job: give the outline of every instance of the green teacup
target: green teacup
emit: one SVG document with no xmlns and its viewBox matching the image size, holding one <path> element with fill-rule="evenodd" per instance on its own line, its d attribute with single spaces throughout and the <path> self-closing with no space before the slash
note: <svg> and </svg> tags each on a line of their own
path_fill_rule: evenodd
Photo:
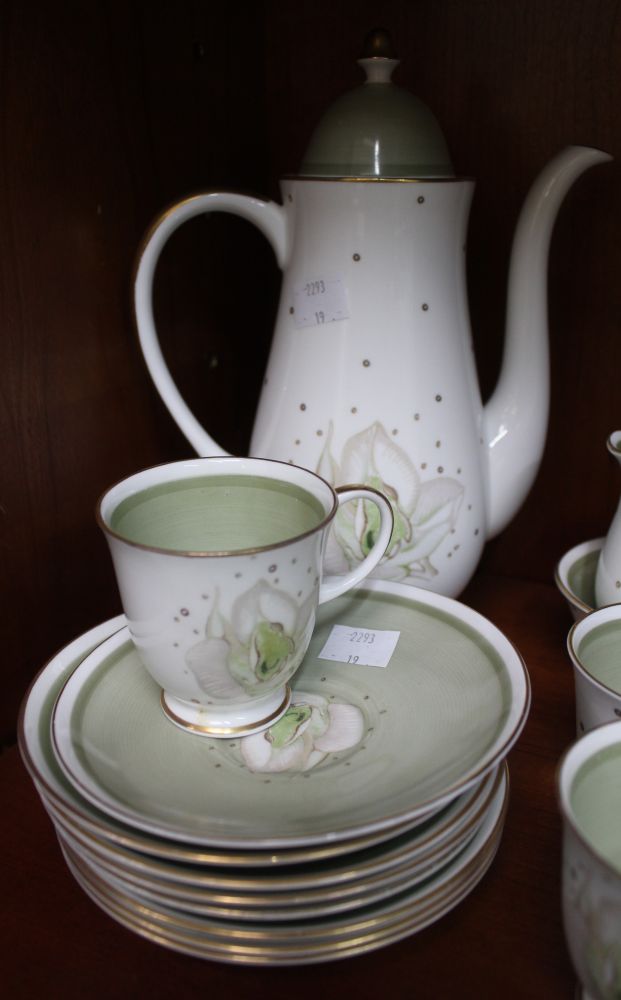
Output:
<svg viewBox="0 0 621 1000">
<path fill-rule="evenodd" d="M 389 501 L 372 488 L 353 486 L 334 489 L 318 475 L 287 463 L 251 458 L 216 457 L 196 459 L 164 465 L 135 474 L 108 490 L 99 503 L 98 519 L 108 541 L 130 632 L 147 670 L 163 690 L 162 706 L 171 720 L 192 732 L 224 737 L 258 731 L 272 724 L 286 710 L 290 696 L 288 682 L 302 661 L 310 640 L 318 604 L 340 595 L 364 579 L 384 555 L 394 524 Z M 329 528 L 341 504 L 356 502 L 358 517 L 365 519 L 368 555 L 344 576 L 322 578 L 322 564 Z"/>
<path fill-rule="evenodd" d="M 571 628 L 567 641 L 568 649 L 574 668 L 577 731 L 579 735 L 607 722 L 621 718 L 621 605 L 616 604 L 591 612 Z"/>
<path fill-rule="evenodd" d="M 559 771 L 560 804 L 563 817 L 563 860 L 562 885 L 564 926 L 570 954 L 579 979 L 592 1000 L 617 1000 L 621 995 L 621 720 L 598 727 L 578 740 L 565 755 Z"/>
</svg>

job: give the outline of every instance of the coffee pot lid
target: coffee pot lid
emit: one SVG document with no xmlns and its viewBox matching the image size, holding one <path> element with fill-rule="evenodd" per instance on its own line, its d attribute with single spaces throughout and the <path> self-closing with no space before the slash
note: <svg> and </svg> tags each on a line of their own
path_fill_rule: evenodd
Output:
<svg viewBox="0 0 621 1000">
<path fill-rule="evenodd" d="M 337 99 L 321 119 L 312 136 L 300 169 L 300 174 L 309 177 L 339 178 L 346 177 L 369 178 L 453 178 L 454 173 L 444 136 L 433 114 L 421 100 L 393 83 L 390 78 L 398 63 L 388 33 L 382 29 L 374 29 L 366 38 L 362 57 L 358 62 L 368 76 L 365 82 Z"/>
</svg>

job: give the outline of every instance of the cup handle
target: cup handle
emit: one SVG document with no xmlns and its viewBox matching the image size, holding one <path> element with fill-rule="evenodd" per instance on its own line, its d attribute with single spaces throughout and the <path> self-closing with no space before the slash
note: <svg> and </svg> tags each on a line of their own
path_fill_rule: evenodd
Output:
<svg viewBox="0 0 621 1000">
<path fill-rule="evenodd" d="M 392 535 L 394 519 L 391 506 L 385 495 L 372 487 L 349 485 L 335 488 L 340 505 L 352 501 L 370 501 L 378 507 L 380 516 L 380 528 L 372 548 L 364 559 L 353 569 L 344 575 L 326 577 L 320 587 L 318 604 L 320 605 L 341 595 L 361 582 L 377 565 L 385 553 Z"/>
</svg>

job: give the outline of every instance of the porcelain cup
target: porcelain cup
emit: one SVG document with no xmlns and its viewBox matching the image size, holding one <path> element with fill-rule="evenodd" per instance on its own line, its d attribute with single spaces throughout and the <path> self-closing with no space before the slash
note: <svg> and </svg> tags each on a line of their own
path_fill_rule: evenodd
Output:
<svg viewBox="0 0 621 1000">
<path fill-rule="evenodd" d="M 568 635 L 567 645 L 574 671 L 576 710 L 576 728 L 579 735 L 607 722 L 621 718 L 621 605 L 615 604 L 593 611 L 573 626 Z"/>
<path fill-rule="evenodd" d="M 560 805 L 563 821 L 562 899 L 565 935 L 573 965 L 585 992 L 593 1000 L 616 1000 L 621 994 L 621 720 L 598 727 L 575 742 L 563 758 L 558 777 Z"/>
<path fill-rule="evenodd" d="M 171 720 L 185 729 L 211 736 L 241 735 L 265 729 L 285 712 L 290 700 L 289 681 L 301 663 L 311 637 L 318 605 L 342 594 L 360 582 L 377 565 L 386 549 L 394 526 L 389 500 L 371 487 L 345 486 L 335 490 L 316 474 L 288 463 L 252 458 L 211 457 L 171 463 L 137 473 L 110 488 L 99 501 L 96 515 L 108 542 L 130 632 L 146 669 L 162 689 L 162 707 Z M 365 559 L 346 575 L 322 578 L 322 564 L 330 526 L 343 504 L 354 504 L 354 518 L 365 521 Z"/>
</svg>

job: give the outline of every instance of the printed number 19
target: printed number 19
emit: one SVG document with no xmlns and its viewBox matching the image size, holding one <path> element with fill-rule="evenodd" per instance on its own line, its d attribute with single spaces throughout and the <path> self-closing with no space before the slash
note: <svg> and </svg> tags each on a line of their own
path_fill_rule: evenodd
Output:
<svg viewBox="0 0 621 1000">
<path fill-rule="evenodd" d="M 325 322 L 325 315 L 323 311 L 316 311 L 315 314 L 315 319 L 317 324 L 321 324 Z"/>
<path fill-rule="evenodd" d="M 349 663 L 357 663 L 359 659 L 359 655 L 349 655 L 347 661 Z"/>
</svg>

